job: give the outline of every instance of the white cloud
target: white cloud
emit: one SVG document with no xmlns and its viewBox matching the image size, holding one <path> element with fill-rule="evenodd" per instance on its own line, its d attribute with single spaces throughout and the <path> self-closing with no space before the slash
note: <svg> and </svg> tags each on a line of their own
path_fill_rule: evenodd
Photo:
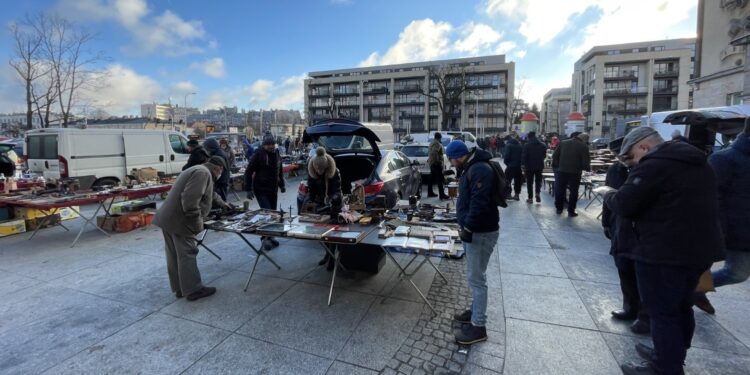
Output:
<svg viewBox="0 0 750 375">
<path fill-rule="evenodd" d="M 268 107 L 278 109 L 285 109 L 289 108 L 296 109 L 302 109 L 304 97 L 304 81 L 306 74 L 289 77 L 282 80 L 279 85 L 275 87 L 274 94 L 271 100 L 268 104 Z"/>
<path fill-rule="evenodd" d="M 199 69 L 205 74 L 210 77 L 217 78 L 221 78 L 225 76 L 225 71 L 224 60 L 221 58 L 211 58 L 201 62 L 195 62 L 190 65 L 190 69 Z"/>
<path fill-rule="evenodd" d="M 518 60 L 522 59 L 526 56 L 527 52 L 526 50 L 519 50 L 515 52 L 514 55 Z"/>
<path fill-rule="evenodd" d="M 443 56 L 449 52 L 450 34 L 454 28 L 449 22 L 436 22 L 429 18 L 421 20 L 415 20 L 405 27 L 399 35 L 398 41 L 392 46 L 387 51 L 381 58 L 376 51 L 369 55 L 367 59 L 361 62 L 359 66 L 367 66 L 385 64 L 394 64 L 430 60 Z"/>
<path fill-rule="evenodd" d="M 274 86 L 273 81 L 261 79 L 252 83 L 249 88 L 249 91 L 251 95 L 250 102 L 260 102 L 265 101 L 269 97 Z"/>
<path fill-rule="evenodd" d="M 494 52 L 497 54 L 506 54 L 511 51 L 517 47 L 517 44 L 513 41 L 503 41 L 498 44 Z"/>
<path fill-rule="evenodd" d="M 265 79 L 259 79 L 246 86 L 240 86 L 218 90 L 213 90 L 206 95 L 203 101 L 203 108 L 217 108 L 223 106 L 235 106 L 255 108 L 274 109 L 303 109 L 304 84 L 305 74 L 300 75 L 283 78 L 277 81 Z"/>
<path fill-rule="evenodd" d="M 516 81 L 516 91 L 515 95 L 523 99 L 530 105 L 535 102 L 539 107 L 543 101 L 544 94 L 546 94 L 551 88 L 570 87 L 570 78 L 535 78 L 533 79 L 524 77 Z"/>
<path fill-rule="evenodd" d="M 200 20 L 184 20 L 180 16 L 169 10 L 153 16 L 145 0 L 59 0 L 58 9 L 65 14 L 75 19 L 105 22 L 114 21 L 118 23 L 129 32 L 133 40 L 129 45 L 122 47 L 125 52 L 135 55 L 146 55 L 155 53 L 170 56 L 179 56 L 194 53 L 200 53 L 216 47 L 216 41 L 209 38 Z"/>
<path fill-rule="evenodd" d="M 114 115 L 139 113 L 141 103 L 146 103 L 160 100 L 162 89 L 159 83 L 147 76 L 139 74 L 130 68 L 117 64 L 112 64 L 99 74 L 100 84 L 95 88 L 81 90 L 79 103 L 104 110 Z"/>
<path fill-rule="evenodd" d="M 485 4 L 485 12 L 490 16 L 503 16 L 510 22 L 520 20 L 519 32 L 525 37 L 528 43 L 536 43 L 543 45 L 555 38 L 567 25 L 571 16 L 575 14 L 580 13 L 598 0 L 572 0 L 560 1 L 538 0 L 487 0 Z"/>
<path fill-rule="evenodd" d="M 471 22 L 462 27 L 462 34 L 463 38 L 455 42 L 454 48 L 459 52 L 467 53 L 475 55 L 481 51 L 488 48 L 498 42 L 502 38 L 502 34 L 485 24 L 479 24 Z"/>
<path fill-rule="evenodd" d="M 181 81 L 173 84 L 170 89 L 171 94 L 179 96 L 183 96 L 187 94 L 196 93 L 198 90 L 197 86 L 190 81 Z"/>
</svg>

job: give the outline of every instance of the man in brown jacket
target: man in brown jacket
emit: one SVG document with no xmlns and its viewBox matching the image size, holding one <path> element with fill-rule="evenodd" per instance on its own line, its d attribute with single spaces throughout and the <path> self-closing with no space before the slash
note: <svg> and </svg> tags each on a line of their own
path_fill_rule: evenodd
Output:
<svg viewBox="0 0 750 375">
<path fill-rule="evenodd" d="M 216 288 L 203 286 L 197 264 L 196 258 L 198 253 L 197 242 L 195 236 L 203 230 L 203 222 L 208 217 L 211 207 L 215 205 L 227 209 L 231 208 L 230 204 L 224 202 L 214 190 L 214 183 L 221 175 L 223 171 L 227 166 L 223 158 L 213 155 L 207 162 L 190 168 L 182 172 L 174 184 L 166 200 L 156 213 L 153 223 L 162 229 L 165 241 L 167 266 L 171 289 L 178 299 L 185 295 L 189 302 L 215 294 Z"/>
<path fill-rule="evenodd" d="M 435 132 L 433 140 L 428 149 L 428 158 L 427 163 L 430 169 L 430 177 L 428 187 L 428 197 L 433 197 L 437 196 L 433 190 L 433 185 L 437 183 L 438 189 L 439 199 L 444 200 L 449 198 L 445 193 L 443 184 L 444 178 L 443 172 L 444 168 L 444 149 L 441 141 L 442 137 L 441 133 Z"/>
<path fill-rule="evenodd" d="M 563 142 L 556 148 L 553 154 L 553 160 L 552 165 L 558 167 L 559 172 L 557 173 L 555 185 L 555 203 L 557 214 L 562 214 L 566 191 L 570 190 L 570 194 L 568 198 L 568 216 L 573 217 L 579 216 L 576 212 L 576 207 L 582 175 L 582 171 L 590 171 L 590 157 L 588 145 L 589 134 L 583 133 Z"/>
</svg>

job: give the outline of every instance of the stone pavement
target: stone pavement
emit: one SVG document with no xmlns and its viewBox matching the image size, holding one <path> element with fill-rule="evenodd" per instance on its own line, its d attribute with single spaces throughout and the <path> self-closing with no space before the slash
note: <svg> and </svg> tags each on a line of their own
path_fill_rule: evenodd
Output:
<svg viewBox="0 0 750 375">
<path fill-rule="evenodd" d="M 224 258 L 220 261 L 201 250 L 199 264 L 205 284 L 218 287 L 217 295 L 194 303 L 176 299 L 169 291 L 160 232 L 153 227 L 107 238 L 89 228 L 76 248 L 68 248 L 73 236 L 59 228 L 45 229 L 31 242 L 26 234 L 0 239 L 0 374 L 67 373 L 136 373 L 405 374 L 618 374 L 618 363 L 636 358 L 631 344 L 647 339 L 630 334 L 626 325 L 611 321 L 609 312 L 617 308 L 620 300 L 616 273 L 592 208 L 573 220 L 555 215 L 548 194 L 541 205 L 515 202 L 502 212 L 500 242 L 488 269 L 490 293 L 489 341 L 469 348 L 454 344 L 452 334 L 458 327 L 451 319 L 452 314 L 469 306 L 463 261 L 444 260 L 435 262 L 450 281 L 446 285 L 426 266 L 414 280 L 441 313 L 434 318 L 411 287 L 397 277 L 396 267 L 389 261 L 379 275 L 337 279 L 333 306 L 326 306 L 329 274 L 316 264 L 323 252 L 310 242 L 287 240 L 271 254 L 283 268 L 280 272 L 263 259 L 247 293 L 241 292 L 253 259 L 235 235 L 211 233 L 206 242 Z M 698 330 L 688 358 L 688 374 L 750 374 L 750 327 L 743 318 L 750 312 L 750 283 L 726 287 L 710 297 L 718 309 L 716 317 L 697 312 Z M 281 201 L 283 206 L 295 205 L 296 182 L 292 181 Z M 79 220 L 69 222 L 73 231 L 79 229 Z"/>
</svg>

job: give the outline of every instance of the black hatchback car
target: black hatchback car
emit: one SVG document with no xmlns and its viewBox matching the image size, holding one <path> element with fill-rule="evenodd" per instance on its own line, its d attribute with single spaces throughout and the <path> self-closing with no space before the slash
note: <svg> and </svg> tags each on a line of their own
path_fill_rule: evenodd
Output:
<svg viewBox="0 0 750 375">
<path fill-rule="evenodd" d="M 327 153 L 333 157 L 340 172 L 342 183 L 342 191 L 345 195 L 351 193 L 352 182 L 363 181 L 366 202 L 370 202 L 378 195 L 385 195 L 387 207 L 393 207 L 399 199 L 407 199 L 412 195 L 419 195 L 421 182 L 421 176 L 418 165 L 412 163 L 403 153 L 393 150 L 380 150 L 377 144 L 380 140 L 374 132 L 359 122 L 345 119 L 331 119 L 311 126 L 305 129 L 302 140 L 306 143 L 315 143 L 325 148 Z M 307 195 L 307 181 L 303 180 L 299 185 L 297 202 L 299 210 Z"/>
</svg>

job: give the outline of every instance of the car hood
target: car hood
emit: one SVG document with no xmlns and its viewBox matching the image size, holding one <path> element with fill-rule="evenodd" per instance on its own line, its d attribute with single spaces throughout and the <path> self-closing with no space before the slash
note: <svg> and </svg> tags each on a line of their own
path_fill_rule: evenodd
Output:
<svg viewBox="0 0 750 375">
<path fill-rule="evenodd" d="M 359 136 L 367 140 L 371 146 L 371 150 L 353 150 L 349 149 L 331 150 L 326 149 L 329 154 L 333 155 L 355 153 L 371 154 L 379 159 L 381 154 L 377 144 L 380 140 L 378 136 L 371 130 L 358 122 L 344 119 L 332 119 L 308 127 L 304 130 L 303 137 L 303 142 L 308 143 L 314 142 L 320 145 L 319 138 L 326 136 Z"/>
<path fill-rule="evenodd" d="M 669 123 L 673 125 L 686 125 L 704 127 L 711 131 L 724 135 L 731 136 L 735 136 L 743 131 L 745 118 L 750 117 L 750 105 L 737 105 L 733 106 L 697 109 L 678 111 L 667 115 L 663 121 L 665 123 Z"/>
</svg>

